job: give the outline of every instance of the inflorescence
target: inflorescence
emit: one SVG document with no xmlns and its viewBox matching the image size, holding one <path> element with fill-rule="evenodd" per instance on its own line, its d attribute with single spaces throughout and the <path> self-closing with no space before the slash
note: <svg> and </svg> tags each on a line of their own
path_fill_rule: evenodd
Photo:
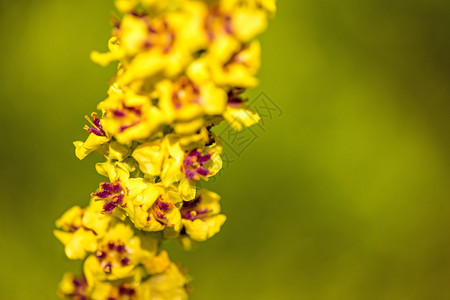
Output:
<svg viewBox="0 0 450 300">
<path fill-rule="evenodd" d="M 242 95 L 245 90 L 256 86 L 258 82 L 255 76 L 260 64 L 260 43 L 254 38 L 266 29 L 268 18 L 276 11 L 275 0 L 220 0 L 216 1 L 172 0 L 116 0 L 115 5 L 121 16 L 113 19 L 113 35 L 109 41 L 107 53 L 92 52 L 91 59 L 102 66 L 118 60 L 117 72 L 111 80 L 107 98 L 98 105 L 101 116 L 93 112 L 85 128 L 89 135 L 85 142 L 74 142 L 77 157 L 82 160 L 93 151 L 100 153 L 107 161 L 95 164 L 97 172 L 106 178 L 92 194 L 90 204 L 85 208 L 74 206 L 64 213 L 56 222 L 55 236 L 64 244 L 67 258 L 84 261 L 82 274 L 78 276 L 67 273 L 60 284 L 58 294 L 65 299 L 103 299 L 107 300 L 142 299 L 187 299 L 187 279 L 184 269 L 172 262 L 161 244 L 164 239 L 178 239 L 185 248 L 191 248 L 194 241 L 205 241 L 217 233 L 227 218 L 220 213 L 219 194 L 197 187 L 199 182 L 217 174 L 222 166 L 221 154 L 222 148 L 221 140 L 211 129 L 223 121 L 237 131 L 259 122 L 259 115 L 246 107 L 246 100 Z"/>
</svg>

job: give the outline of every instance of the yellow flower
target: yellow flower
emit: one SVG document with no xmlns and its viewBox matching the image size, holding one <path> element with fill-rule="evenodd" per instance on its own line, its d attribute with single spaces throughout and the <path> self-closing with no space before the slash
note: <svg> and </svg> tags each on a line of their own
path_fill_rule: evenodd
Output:
<svg viewBox="0 0 450 300">
<path fill-rule="evenodd" d="M 136 266 L 140 264 L 142 260 L 154 256 L 156 251 L 156 244 L 151 248 L 142 249 L 140 238 L 134 235 L 132 228 L 119 222 L 118 224 L 111 228 L 99 243 L 95 255 L 90 255 L 86 260 L 84 266 L 84 273 L 89 284 L 94 286 L 97 281 L 108 280 L 116 280 L 126 278 L 133 276 Z"/>
<path fill-rule="evenodd" d="M 76 156 L 81 160 L 83 159 L 92 152 L 96 150 L 99 150 L 101 146 L 107 143 L 110 139 L 106 134 L 102 127 L 101 122 L 96 113 L 92 113 L 93 122 L 87 116 L 85 117 L 92 126 L 93 127 L 85 126 L 84 129 L 90 134 L 85 142 L 78 141 L 74 142 Z"/>
<path fill-rule="evenodd" d="M 62 230 L 54 230 L 55 236 L 64 244 L 67 257 L 71 259 L 83 259 L 87 253 L 96 251 L 98 238 L 101 238 L 106 232 L 111 219 L 110 217 L 100 214 L 101 208 L 97 203 L 93 202 L 85 209 L 83 209 L 78 206 L 73 207 L 64 213 L 62 217 L 56 221 L 56 227 Z"/>
<path fill-rule="evenodd" d="M 147 188 L 140 193 L 133 201 L 134 207 L 134 214 L 129 215 L 135 226 L 135 227 L 145 231 L 160 231 L 167 227 L 172 227 L 178 230 L 181 228 L 181 217 L 179 209 L 176 205 L 180 205 L 182 200 L 178 193 L 173 192 L 159 184 L 149 184 Z"/>
<path fill-rule="evenodd" d="M 101 300 L 111 299 L 124 300 L 138 300 L 142 299 L 157 300 L 182 300 L 187 299 L 187 295 L 185 286 L 188 281 L 177 265 L 169 261 L 163 272 L 159 273 L 148 278 L 148 274 L 141 268 L 137 268 L 131 278 L 114 282 L 102 281 L 104 282 L 96 282 L 88 294 L 90 296 L 86 299 Z M 82 294 L 87 296 L 87 293 Z"/>
<path fill-rule="evenodd" d="M 181 162 L 183 151 L 178 141 L 177 136 L 173 134 L 169 134 L 162 139 L 157 139 L 153 141 L 143 143 L 134 150 L 132 157 L 138 162 L 140 170 L 147 175 L 152 176 L 160 176 L 163 181 L 167 186 L 180 179 L 176 175 L 180 173 L 179 164 Z M 170 183 L 166 182 L 168 178 L 173 179 Z"/>
<path fill-rule="evenodd" d="M 219 201 L 221 197 L 217 194 L 206 190 L 202 190 L 201 194 L 195 199 L 191 201 L 183 203 L 183 207 L 181 208 L 182 222 L 187 235 L 192 239 L 196 241 L 204 241 L 210 238 L 220 231 L 222 225 L 226 219 L 225 215 L 219 214 L 220 210 Z"/>
<path fill-rule="evenodd" d="M 215 83 L 220 86 L 226 87 L 233 86 L 231 87 L 250 88 L 258 85 L 258 80 L 254 77 L 260 66 L 260 44 L 257 40 L 252 42 L 244 46 L 237 44 L 231 47 L 220 47 L 218 54 L 210 53 L 203 56 L 189 65 L 187 72 L 190 77 L 199 81 L 212 78 Z"/>
<path fill-rule="evenodd" d="M 213 78 L 216 83 L 223 86 L 231 86 L 245 88 L 249 88 L 254 87 L 258 84 L 258 80 L 254 76 L 260 68 L 260 45 L 258 41 L 253 41 L 248 45 L 226 56 L 228 61 L 221 61 L 217 60 L 212 57 L 208 62 L 211 72 Z"/>
<path fill-rule="evenodd" d="M 98 173 L 109 178 L 110 182 L 102 182 L 98 190 L 90 195 L 97 201 L 103 201 L 103 213 L 110 213 L 114 212 L 120 215 L 120 212 L 115 209 L 119 208 L 123 210 L 128 214 L 133 213 L 133 206 L 130 200 L 137 196 L 142 191 L 147 187 L 147 185 L 142 178 L 130 178 L 130 174 L 125 163 L 117 162 L 114 163 L 109 161 L 104 163 L 97 163 L 96 168 Z"/>
<path fill-rule="evenodd" d="M 201 47 L 201 39 L 196 37 L 201 27 L 199 12 L 203 6 L 196 1 L 175 10 L 171 10 L 155 17 L 148 16 L 145 12 L 126 14 L 116 28 L 116 39 L 109 42 L 110 53 L 104 54 L 95 52 L 91 55 L 93 60 L 103 65 L 114 59 L 118 59 L 123 63 L 124 71 L 118 80 L 121 85 L 127 85 L 135 81 L 154 75 L 159 72 L 163 72 L 168 76 L 174 76 L 180 73 L 191 58 L 191 54 Z"/>
<path fill-rule="evenodd" d="M 83 276 L 77 277 L 71 273 L 65 273 L 59 285 L 58 294 L 61 298 L 78 300 L 82 299 L 86 300 L 91 299 L 88 295 L 88 291 L 86 278 Z"/>
<path fill-rule="evenodd" d="M 225 0 L 217 4 L 212 4 L 204 16 L 204 34 L 209 41 L 209 51 L 215 55 L 220 55 L 221 50 L 228 50 L 239 45 L 241 43 L 246 43 L 266 29 L 268 16 L 266 9 L 260 9 L 261 5 L 255 5 L 254 1 L 239 1 L 233 0 L 229 1 Z M 266 6 L 270 8 L 270 4 Z"/>
<path fill-rule="evenodd" d="M 136 272 L 131 280 L 121 280 L 117 282 L 100 281 L 88 283 L 84 275 L 79 276 L 77 277 L 70 273 L 66 273 L 59 285 L 58 294 L 61 298 L 79 300 L 108 300 L 112 299 L 121 300 L 125 300 L 151 299 L 151 286 L 149 281 L 142 281 L 144 274 L 143 272 Z"/>
<path fill-rule="evenodd" d="M 160 176 L 161 174 L 163 163 L 168 155 L 166 145 L 166 143 L 164 143 L 159 139 L 157 140 L 143 143 L 137 147 L 132 154 L 132 156 L 138 163 L 141 171 L 146 174 L 152 176 Z"/>
<path fill-rule="evenodd" d="M 251 87 L 257 84 L 257 80 L 254 76 L 259 68 L 259 63 L 260 47 L 259 42 L 255 41 L 242 49 L 234 53 L 231 52 L 220 60 L 220 58 L 208 55 L 193 62 L 189 67 L 187 72 L 190 77 L 195 78 L 200 81 L 212 77 L 217 84 L 225 86 L 236 86 L 228 91 L 228 98 L 227 105 L 222 114 L 223 118 L 236 130 L 240 130 L 244 127 L 249 127 L 259 122 L 260 118 L 258 114 L 245 106 L 245 101 L 240 95 L 246 88 Z"/>
<path fill-rule="evenodd" d="M 138 147 L 133 154 L 133 156 L 139 164 L 141 170 L 145 173 L 154 176 L 160 176 L 161 184 L 166 188 L 170 187 L 180 194 L 181 198 L 186 201 L 192 200 L 195 196 L 195 187 L 194 182 L 203 179 L 207 180 L 207 178 L 215 175 L 222 168 L 222 161 L 220 155 L 222 151 L 221 140 L 212 135 L 208 136 L 208 145 L 187 150 L 181 145 L 179 136 L 173 134 L 169 134 L 162 140 L 144 144 L 141 148 Z M 158 150 L 165 155 L 160 156 L 154 152 Z M 156 157 L 153 161 L 151 157 Z M 149 156 L 144 155 L 148 152 Z"/>
<path fill-rule="evenodd" d="M 152 105 L 148 97 L 135 94 L 131 92 L 124 92 L 119 89 L 114 84 L 110 90 L 109 97 L 99 104 L 98 108 L 105 112 L 102 122 L 104 130 L 110 135 L 115 137 L 120 144 L 129 144 L 134 140 L 138 140 L 146 138 L 156 131 L 163 121 L 162 116 L 158 108 Z"/>
<path fill-rule="evenodd" d="M 97 106 L 103 112 L 99 119 L 94 112 L 85 129 L 90 134 L 85 142 L 74 141 L 76 155 L 80 160 L 95 150 L 106 158 L 106 162 L 96 164 L 96 171 L 110 180 L 100 183 L 98 190 L 91 194 L 91 204 L 85 209 L 76 206 L 68 210 L 56 223 L 55 235 L 64 245 L 67 256 L 72 259 L 85 259 L 81 277 L 65 274 L 57 293 L 66 299 L 87 300 L 125 299 L 180 300 L 187 299 L 186 285 L 187 281 L 183 271 L 169 259 L 167 252 L 160 248 L 164 238 L 177 238 L 186 249 L 197 241 L 204 241 L 219 232 L 226 218 L 220 211 L 219 194 L 197 188 L 197 180 L 206 180 L 218 173 L 222 166 L 221 154 L 222 148 L 221 140 L 213 134 L 212 128 L 225 120 L 235 131 L 256 124 L 261 117 L 246 106 L 246 100 L 241 96 L 244 91 L 257 85 L 258 81 L 255 76 L 260 66 L 260 43 L 253 39 L 266 28 L 269 17 L 276 11 L 275 0 L 114 0 L 121 17 L 113 20 L 114 29 L 108 43 L 108 53 L 91 52 L 91 59 L 103 66 L 118 60 L 117 72 L 109 83 L 108 97 Z"/>
<path fill-rule="evenodd" d="M 182 122 L 182 126 L 173 125 L 176 133 L 188 134 L 197 132 L 205 123 L 204 118 L 205 115 L 220 115 L 224 111 L 227 100 L 227 95 L 225 91 L 215 86 L 212 81 L 206 82 L 196 82 L 187 77 L 181 77 L 175 81 L 165 80 L 157 84 L 157 90 L 159 95 L 160 107 L 165 114 L 168 122 L 171 123 L 175 121 Z"/>
<path fill-rule="evenodd" d="M 196 189 L 195 185 L 190 182 L 184 175 L 182 166 L 185 154 L 184 146 L 182 146 L 180 137 L 174 134 L 170 134 L 165 137 L 164 142 L 168 151 L 168 155 L 163 165 L 163 169 L 161 173 L 161 184 L 172 189 L 179 194 L 184 201 L 192 200 L 195 196 Z"/>
<path fill-rule="evenodd" d="M 237 37 L 241 42 L 247 42 L 265 30 L 267 26 L 268 14 L 275 12 L 276 8 L 275 0 L 221 0 L 219 6 L 220 6 L 219 13 L 221 15 L 229 16 L 228 24 L 230 33 Z"/>
<path fill-rule="evenodd" d="M 222 167 L 222 161 L 220 157 L 222 150 L 221 140 L 219 138 L 215 138 L 215 140 L 209 145 L 202 148 L 196 148 L 189 151 L 185 151 L 184 156 L 182 168 L 185 176 L 188 180 L 193 181 L 197 181 L 201 179 L 201 178 L 206 179 L 216 174 Z"/>
<path fill-rule="evenodd" d="M 182 199 L 186 201 L 191 200 L 195 197 L 195 186 L 191 184 L 182 171 L 182 166 L 185 152 L 179 142 L 179 138 L 173 134 L 169 134 L 164 137 L 164 139 L 158 139 L 151 142 L 147 142 L 142 144 L 136 148 L 132 155 L 134 159 L 138 162 L 140 170 L 150 178 L 157 176 L 163 186 L 181 194 Z"/>
</svg>

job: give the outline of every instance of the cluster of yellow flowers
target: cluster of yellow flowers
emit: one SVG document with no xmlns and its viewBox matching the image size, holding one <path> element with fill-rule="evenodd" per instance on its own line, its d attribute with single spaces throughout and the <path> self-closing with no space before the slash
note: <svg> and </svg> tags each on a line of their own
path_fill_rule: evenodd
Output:
<svg viewBox="0 0 450 300">
<path fill-rule="evenodd" d="M 197 187 L 196 182 L 215 175 L 222 167 L 220 139 L 210 130 L 225 119 L 236 131 L 259 122 L 259 116 L 246 107 L 241 93 L 257 84 L 256 74 L 260 61 L 260 43 L 253 38 L 266 28 L 268 19 L 275 11 L 275 0 L 221 0 L 217 1 L 173 0 L 116 0 L 116 6 L 122 17 L 113 20 L 113 35 L 108 44 L 109 53 L 92 52 L 91 58 L 102 66 L 118 60 L 118 71 L 111 80 L 107 98 L 98 105 L 102 117 L 94 113 L 85 128 L 89 135 L 85 142 L 75 141 L 76 155 L 80 160 L 95 151 L 106 157 L 106 162 L 96 164 L 96 171 L 107 178 L 91 196 L 91 202 L 87 208 L 71 207 L 56 223 L 55 235 L 64 245 L 67 258 L 84 260 L 82 275 L 65 274 L 59 289 L 60 297 L 70 299 L 186 299 L 186 277 L 178 265 L 170 261 L 166 251 L 161 249 L 162 239 L 177 238 L 185 248 L 190 248 L 193 241 L 204 241 L 217 233 L 227 218 L 220 212 L 219 195 Z"/>
</svg>

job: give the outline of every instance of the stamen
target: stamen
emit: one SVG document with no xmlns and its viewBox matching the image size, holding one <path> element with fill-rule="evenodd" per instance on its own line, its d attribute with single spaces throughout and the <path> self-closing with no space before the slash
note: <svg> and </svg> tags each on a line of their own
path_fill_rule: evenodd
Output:
<svg viewBox="0 0 450 300">
<path fill-rule="evenodd" d="M 86 125 L 82 128 L 85 130 L 90 133 L 92 133 L 98 136 L 106 136 L 105 132 L 103 130 L 101 125 L 100 124 L 100 119 L 96 117 L 97 115 L 95 112 L 91 114 L 93 121 L 91 121 L 89 117 L 86 115 L 85 114 L 85 119 L 93 126 L 92 128 Z"/>
<path fill-rule="evenodd" d="M 196 176 L 197 175 L 195 171 L 190 169 L 186 169 L 185 171 L 185 175 L 189 180 L 193 180 Z"/>
<path fill-rule="evenodd" d="M 211 160 L 211 154 L 209 153 L 207 153 L 203 155 L 198 158 L 198 163 L 202 164 L 206 163 Z"/>
<path fill-rule="evenodd" d="M 109 263 L 105 265 L 104 268 L 103 267 L 105 273 L 110 274 L 112 271 L 112 265 L 113 264 Z"/>
<path fill-rule="evenodd" d="M 126 247 L 125 246 L 121 241 L 116 247 L 116 251 L 120 253 L 125 251 Z"/>
<path fill-rule="evenodd" d="M 109 250 L 113 250 L 115 247 L 115 243 L 112 241 L 110 241 L 109 240 L 108 245 Z"/>
<path fill-rule="evenodd" d="M 108 191 L 107 191 L 102 190 L 98 191 L 94 193 L 93 194 L 94 197 L 99 197 L 97 198 L 103 199 L 108 198 L 112 196 L 112 193 Z M 91 195 L 92 197 L 92 194 Z"/>
<path fill-rule="evenodd" d="M 167 212 L 174 206 L 173 203 L 162 202 L 158 202 L 157 207 L 158 208 L 162 211 L 165 212 Z"/>
<path fill-rule="evenodd" d="M 209 212 L 209 209 L 205 208 L 203 209 L 201 209 L 195 212 L 199 215 L 205 214 Z"/>
<path fill-rule="evenodd" d="M 156 212 L 156 216 L 160 219 L 165 220 L 167 220 L 166 216 L 163 214 L 159 212 Z"/>
<path fill-rule="evenodd" d="M 84 117 L 89 123 L 90 124 L 95 127 L 96 126 L 86 114 Z"/>
<path fill-rule="evenodd" d="M 130 263 L 130 259 L 128 257 L 124 257 L 121 261 L 121 264 L 124 266 L 128 265 Z"/>
<path fill-rule="evenodd" d="M 203 167 L 198 167 L 195 171 L 202 176 L 206 176 L 210 174 L 210 171 L 207 169 Z"/>
<path fill-rule="evenodd" d="M 103 206 L 104 212 L 110 213 L 114 212 L 112 211 L 118 206 L 116 205 L 111 201 L 109 202 L 108 202 Z"/>
<path fill-rule="evenodd" d="M 102 259 L 106 258 L 107 254 L 105 252 L 98 250 L 100 251 L 97 251 L 95 255 L 96 255 L 96 257 L 100 260 L 104 260 Z"/>
<path fill-rule="evenodd" d="M 192 166 L 193 164 L 192 158 L 190 158 L 189 156 L 185 158 L 183 162 L 183 165 L 186 166 Z"/>
<path fill-rule="evenodd" d="M 107 182 L 103 182 L 100 184 L 101 188 L 105 191 L 112 192 L 120 192 L 122 191 L 122 187 L 121 186 L 118 182 L 112 183 Z"/>
</svg>

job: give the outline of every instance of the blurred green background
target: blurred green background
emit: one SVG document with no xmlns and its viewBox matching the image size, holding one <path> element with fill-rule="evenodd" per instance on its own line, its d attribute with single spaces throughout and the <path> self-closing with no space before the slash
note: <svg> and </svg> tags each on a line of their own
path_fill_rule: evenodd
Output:
<svg viewBox="0 0 450 300">
<path fill-rule="evenodd" d="M 192 299 L 450 299 L 450 188 L 450 113 L 450 2 L 441 0 L 377 1 L 279 0 L 279 12 L 262 38 L 263 52 L 260 86 L 249 94 L 254 97 L 263 91 L 283 110 L 282 116 L 268 120 L 264 132 L 256 128 L 259 137 L 210 187 L 223 196 L 222 207 L 229 218 L 221 233 L 192 252 L 185 253 L 173 244 L 169 245 L 172 257 L 187 266 L 194 277 Z M 75 157 L 72 141 L 85 138 L 84 119 L 106 95 L 107 81 L 115 67 L 100 68 L 88 60 L 92 49 L 105 50 L 110 31 L 109 18 L 113 1 L 63 0 L 30 1 L 0 0 L 0 89 L 2 137 L 0 151 L 2 159 L 0 183 L 1 196 L 0 299 L 56 299 L 56 286 L 65 270 L 79 270 L 79 263 L 66 260 L 62 247 L 52 234 L 54 221 L 73 204 L 87 204 L 90 193 L 97 188 L 100 177 L 95 173 L 94 163 L 100 159 L 94 155 L 81 162 Z"/>
</svg>

